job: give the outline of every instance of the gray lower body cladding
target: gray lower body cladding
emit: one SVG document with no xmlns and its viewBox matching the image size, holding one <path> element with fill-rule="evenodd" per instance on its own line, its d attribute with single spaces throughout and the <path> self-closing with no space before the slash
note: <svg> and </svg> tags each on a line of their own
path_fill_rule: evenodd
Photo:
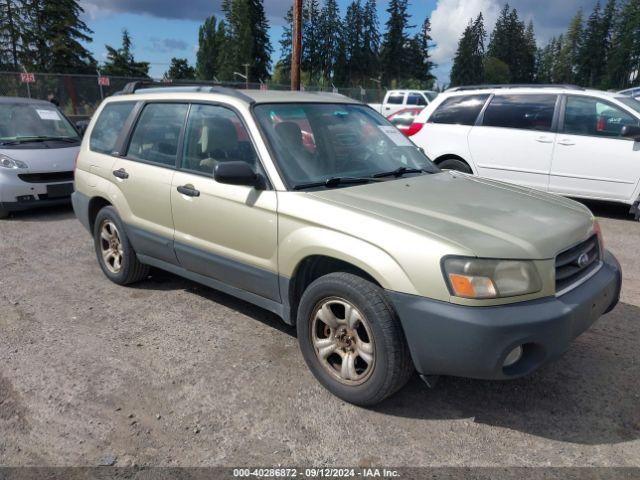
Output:
<svg viewBox="0 0 640 480">
<path fill-rule="evenodd" d="M 590 279 L 578 287 L 559 297 L 549 297 L 530 301 L 491 307 L 476 307 L 462 306 L 395 292 L 387 292 L 399 316 L 409 345 L 416 369 L 422 375 L 449 375 L 482 379 L 503 379 L 516 378 L 530 373 L 542 365 L 562 355 L 574 339 L 586 330 L 603 314 L 614 308 L 618 301 L 621 285 L 621 271 L 617 260 L 607 251 L 602 268 Z M 522 358 L 517 362 L 507 367 L 503 366 L 507 355 L 517 346 L 523 346 Z"/>
</svg>

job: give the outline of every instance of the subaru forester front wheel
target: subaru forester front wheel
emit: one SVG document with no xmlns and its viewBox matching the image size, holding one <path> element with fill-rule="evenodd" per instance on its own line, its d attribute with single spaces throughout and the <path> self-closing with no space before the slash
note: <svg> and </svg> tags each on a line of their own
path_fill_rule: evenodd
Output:
<svg viewBox="0 0 640 480">
<path fill-rule="evenodd" d="M 310 284 L 302 296 L 297 318 L 298 341 L 307 365 L 321 384 L 338 397 L 356 405 L 369 406 L 378 403 L 404 386 L 413 372 L 413 367 L 405 338 L 397 316 L 380 287 L 356 275 L 348 273 L 332 273 L 319 278 Z"/>
</svg>

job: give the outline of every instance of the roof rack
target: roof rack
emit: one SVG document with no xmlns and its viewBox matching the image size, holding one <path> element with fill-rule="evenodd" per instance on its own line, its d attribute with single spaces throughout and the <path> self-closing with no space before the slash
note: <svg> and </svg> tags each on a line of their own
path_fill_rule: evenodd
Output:
<svg viewBox="0 0 640 480">
<path fill-rule="evenodd" d="M 567 84 L 487 84 L 483 85 L 472 85 L 453 87 L 446 90 L 448 92 L 464 91 L 471 90 L 494 89 L 526 88 L 538 88 L 542 89 L 547 88 L 554 88 L 570 90 L 585 90 L 584 88 L 577 85 Z"/>
<path fill-rule="evenodd" d="M 169 89 L 175 92 L 189 92 L 216 93 L 231 96 L 247 102 L 252 103 L 253 99 L 237 90 L 232 88 L 223 87 L 218 85 L 208 83 L 188 82 L 161 82 L 150 80 L 145 80 L 141 81 L 136 81 L 127 83 L 122 90 L 116 93 L 116 95 L 126 95 L 135 93 L 140 90 L 144 90 L 148 93 L 155 93 Z"/>
</svg>

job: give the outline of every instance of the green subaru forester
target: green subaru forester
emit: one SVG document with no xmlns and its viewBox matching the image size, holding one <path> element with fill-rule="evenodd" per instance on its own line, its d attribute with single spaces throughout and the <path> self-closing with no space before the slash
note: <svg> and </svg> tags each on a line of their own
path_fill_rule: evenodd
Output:
<svg viewBox="0 0 640 480">
<path fill-rule="evenodd" d="M 334 394 L 354 404 L 373 405 L 401 388 L 416 369 L 425 380 L 441 374 L 487 379 L 508 379 L 523 376 L 562 354 L 577 336 L 618 303 L 622 275 L 616 259 L 604 249 L 599 227 L 587 208 L 571 200 L 534 190 L 437 169 L 419 149 L 373 109 L 347 98 L 333 94 L 227 90 L 219 87 L 167 87 L 133 84 L 101 104 L 86 133 L 77 162 L 73 203 L 76 215 L 92 234 L 99 265 L 110 280 L 123 285 L 144 279 L 152 265 L 235 296 L 278 314 L 286 322 L 296 326 L 301 352 L 315 377 Z"/>
</svg>

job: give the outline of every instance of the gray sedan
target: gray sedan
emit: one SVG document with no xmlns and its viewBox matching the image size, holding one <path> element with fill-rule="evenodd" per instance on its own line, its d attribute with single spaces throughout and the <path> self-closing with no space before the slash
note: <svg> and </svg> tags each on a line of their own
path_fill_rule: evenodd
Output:
<svg viewBox="0 0 640 480">
<path fill-rule="evenodd" d="M 0 97 L 0 218 L 4 218 L 12 211 L 23 210 L 38 206 L 58 204 L 68 202 L 73 189 L 73 171 L 81 140 L 77 131 L 64 115 L 53 104 L 46 101 L 11 97 Z"/>
</svg>

